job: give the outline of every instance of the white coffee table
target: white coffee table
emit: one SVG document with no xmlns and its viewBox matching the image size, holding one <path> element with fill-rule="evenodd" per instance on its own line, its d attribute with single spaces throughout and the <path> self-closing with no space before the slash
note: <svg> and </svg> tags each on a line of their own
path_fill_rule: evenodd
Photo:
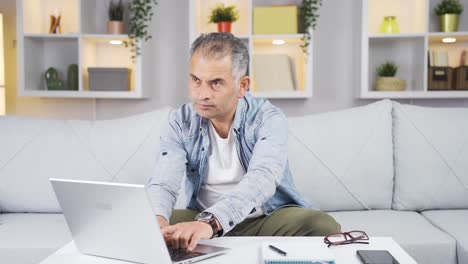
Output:
<svg viewBox="0 0 468 264">
<path fill-rule="evenodd" d="M 260 246 L 262 242 L 289 242 L 318 243 L 323 244 L 323 237 L 224 237 L 202 242 L 208 244 L 231 248 L 229 253 L 199 262 L 201 264 L 211 264 L 220 263 L 227 264 L 231 263 L 256 264 L 260 263 Z M 410 256 L 390 237 L 370 237 L 370 244 L 354 244 L 331 247 L 333 253 L 336 259 L 336 264 L 361 264 L 356 254 L 356 250 L 361 249 L 366 249 L 387 250 L 397 259 L 400 264 L 413 264 L 418 263 Z M 62 264 L 64 263 L 71 264 L 128 264 L 129 262 L 91 256 L 80 254 L 77 250 L 74 243 L 71 242 L 61 248 L 42 262 L 40 264 Z"/>
</svg>

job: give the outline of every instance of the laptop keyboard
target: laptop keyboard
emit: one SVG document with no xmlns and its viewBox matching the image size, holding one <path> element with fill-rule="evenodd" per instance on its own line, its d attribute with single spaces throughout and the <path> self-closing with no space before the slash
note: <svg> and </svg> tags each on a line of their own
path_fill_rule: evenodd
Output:
<svg viewBox="0 0 468 264">
<path fill-rule="evenodd" d="M 168 248 L 172 261 L 176 262 L 179 261 L 196 257 L 204 255 L 206 255 L 206 253 L 198 252 L 191 251 L 193 252 L 191 252 L 181 248 L 177 249 L 172 248 Z"/>
</svg>

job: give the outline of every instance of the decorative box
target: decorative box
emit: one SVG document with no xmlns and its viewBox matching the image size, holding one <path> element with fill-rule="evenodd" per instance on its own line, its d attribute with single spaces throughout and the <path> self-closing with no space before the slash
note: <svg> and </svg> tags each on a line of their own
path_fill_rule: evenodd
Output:
<svg viewBox="0 0 468 264">
<path fill-rule="evenodd" d="M 429 67 L 428 76 L 428 90 L 449 90 L 453 88 L 454 69 L 450 67 Z"/>
<path fill-rule="evenodd" d="M 298 34 L 298 6 L 289 5 L 287 6 L 262 6 L 254 7 L 253 14 L 253 34 Z"/>
<path fill-rule="evenodd" d="M 462 66 L 455 68 L 454 87 L 457 90 L 468 90 L 468 66 Z"/>
<path fill-rule="evenodd" d="M 93 68 L 88 68 L 89 80 L 89 90 L 96 91 L 129 91 L 129 81 L 130 69 L 126 68 L 111 68 L 97 67 Z"/>
</svg>

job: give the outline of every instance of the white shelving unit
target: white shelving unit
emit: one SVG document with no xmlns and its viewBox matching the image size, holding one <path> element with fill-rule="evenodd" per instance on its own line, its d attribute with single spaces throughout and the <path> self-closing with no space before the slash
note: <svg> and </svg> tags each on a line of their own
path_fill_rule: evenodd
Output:
<svg viewBox="0 0 468 264">
<path fill-rule="evenodd" d="M 439 49 L 447 50 L 451 59 L 448 66 L 454 67 L 458 66 L 458 60 L 461 50 L 468 50 L 468 18 L 465 13 L 460 16 L 459 32 L 449 33 L 439 32 L 439 21 L 433 10 L 440 0 L 362 0 L 362 11 L 361 84 L 358 97 L 372 99 L 391 98 L 468 98 L 468 90 L 453 90 L 437 91 L 428 89 L 428 50 Z M 405 91 L 376 91 L 374 87 L 377 79 L 376 69 L 386 61 L 393 61 L 399 66 L 397 77 L 406 81 L 407 87 Z M 401 32 L 397 34 L 379 34 L 379 28 L 385 16 L 395 16 Z M 454 44 L 442 43 L 441 39 L 446 37 L 455 37 L 458 41 Z M 463 5 L 468 9 L 468 0 L 461 0 Z"/>
<path fill-rule="evenodd" d="M 130 48 L 125 48 L 123 44 L 119 45 L 111 45 L 109 40 L 129 40 L 126 34 L 116 35 L 106 34 L 106 24 L 108 19 L 107 10 L 110 0 L 17 0 L 17 7 L 18 83 L 18 96 L 43 97 L 81 98 L 144 98 L 149 96 L 142 82 L 142 72 L 143 66 L 146 62 L 143 55 L 132 61 Z M 88 67 L 124 67 L 130 69 L 129 91 L 98 91 L 89 89 L 88 80 Z M 77 64 L 79 68 L 79 91 L 68 90 L 48 91 L 44 75 L 49 67 L 53 67 L 57 69 L 62 80 L 66 83 L 67 68 L 71 64 Z M 49 16 L 54 13 L 55 8 L 61 11 L 62 34 L 48 34 L 50 20 Z M 124 18 L 124 22 L 128 22 L 128 9 Z M 125 7 L 132 0 L 124 0 Z M 127 32 L 128 28 L 123 31 Z"/>
<path fill-rule="evenodd" d="M 312 97 L 312 66 L 313 56 L 312 52 L 313 38 L 309 46 L 308 55 L 306 57 L 301 48 L 303 34 L 289 34 L 265 35 L 253 34 L 253 9 L 257 6 L 271 6 L 272 2 L 264 0 L 194 0 L 189 2 L 189 20 L 190 34 L 189 38 L 191 43 L 202 33 L 217 32 L 216 25 L 208 23 L 208 18 L 211 10 L 217 3 L 223 3 L 226 5 L 235 5 L 239 11 L 240 19 L 232 24 L 232 34 L 243 40 L 249 49 L 251 59 L 249 76 L 251 77 L 251 85 L 250 90 L 253 95 L 261 97 L 270 98 L 296 99 Z M 291 91 L 286 90 L 264 91 L 260 91 L 256 90 L 255 72 L 252 68 L 255 54 L 287 54 L 292 65 L 295 90 Z M 300 0 L 280 0 L 273 3 L 276 5 L 299 5 L 303 2 Z M 286 44 L 280 45 L 276 45 L 272 44 L 272 40 L 284 40 Z"/>
</svg>

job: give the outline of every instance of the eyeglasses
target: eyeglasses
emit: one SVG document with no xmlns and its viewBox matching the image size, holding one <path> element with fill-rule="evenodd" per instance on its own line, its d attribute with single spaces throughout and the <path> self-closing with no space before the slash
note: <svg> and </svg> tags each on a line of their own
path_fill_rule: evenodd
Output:
<svg viewBox="0 0 468 264">
<path fill-rule="evenodd" d="M 355 243 L 364 244 L 369 244 L 368 239 L 369 241 L 369 238 L 367 234 L 363 231 L 355 230 L 352 231 L 332 234 L 324 238 L 324 242 L 328 247 Z"/>
</svg>

